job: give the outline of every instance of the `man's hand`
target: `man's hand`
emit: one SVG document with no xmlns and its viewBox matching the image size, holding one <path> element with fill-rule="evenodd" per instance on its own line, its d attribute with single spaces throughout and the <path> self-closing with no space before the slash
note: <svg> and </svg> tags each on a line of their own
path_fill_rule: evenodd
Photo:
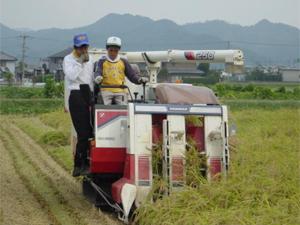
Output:
<svg viewBox="0 0 300 225">
<path fill-rule="evenodd" d="M 138 82 L 141 83 L 146 83 L 150 80 L 149 79 L 145 77 L 140 77 L 142 78 L 139 78 Z"/>
<path fill-rule="evenodd" d="M 81 63 L 81 64 L 89 61 L 89 54 L 87 53 L 83 54 L 77 59 L 78 64 L 79 63 Z"/>
<path fill-rule="evenodd" d="M 97 76 L 94 81 L 96 84 L 100 84 L 102 82 L 103 78 L 102 76 Z"/>
</svg>

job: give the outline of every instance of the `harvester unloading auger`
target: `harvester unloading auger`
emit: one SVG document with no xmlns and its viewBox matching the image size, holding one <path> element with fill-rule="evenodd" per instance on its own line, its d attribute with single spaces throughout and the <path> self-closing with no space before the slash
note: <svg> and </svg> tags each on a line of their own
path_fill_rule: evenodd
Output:
<svg viewBox="0 0 300 225">
<path fill-rule="evenodd" d="M 182 63 L 225 63 L 226 72 L 241 74 L 244 70 L 244 57 L 241 50 L 169 50 L 167 51 L 132 52 L 119 53 L 125 58 L 131 63 L 143 62 L 147 64 L 147 69 L 150 77 L 149 82 L 143 86 L 136 86 L 127 81 L 127 85 L 122 88 L 128 88 L 131 96 L 127 105 L 123 106 L 117 105 L 106 105 L 96 102 L 92 110 L 94 132 L 95 136 L 91 143 L 89 152 L 90 166 L 90 174 L 83 179 L 83 193 L 87 199 L 100 208 L 108 206 L 115 208 L 119 213 L 119 218 L 127 223 L 130 210 L 141 205 L 147 198 L 153 185 L 154 177 L 151 150 L 154 144 L 161 140 L 163 156 L 162 162 L 163 170 L 162 177 L 169 184 L 164 188 L 166 196 L 173 191 L 180 191 L 185 183 L 184 176 L 185 153 L 187 148 L 187 136 L 191 137 L 197 144 L 197 149 L 201 157 L 205 156 L 207 167 L 202 173 L 206 179 L 211 180 L 219 173 L 226 177 L 229 161 L 228 136 L 228 120 L 227 107 L 219 104 L 212 90 L 205 87 L 196 87 L 186 84 L 177 84 L 157 83 L 157 75 L 163 62 Z M 200 126 L 186 123 L 186 115 L 195 115 L 201 118 L 203 122 Z M 93 57 L 95 61 L 107 55 L 105 50 L 93 49 L 89 52 Z M 68 101 L 69 93 L 65 89 L 65 100 L 66 110 L 68 110 Z M 73 127 L 72 132 L 72 140 L 76 140 L 76 133 Z M 136 93 L 133 100 L 131 93 Z M 101 91 L 97 99 L 101 99 Z"/>
</svg>

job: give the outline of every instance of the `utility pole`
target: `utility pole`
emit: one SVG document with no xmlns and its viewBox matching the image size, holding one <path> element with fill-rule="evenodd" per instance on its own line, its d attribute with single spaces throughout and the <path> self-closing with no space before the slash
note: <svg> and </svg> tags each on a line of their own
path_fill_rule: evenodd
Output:
<svg viewBox="0 0 300 225">
<path fill-rule="evenodd" d="M 231 44 L 229 39 L 228 42 L 227 49 L 230 49 L 230 44 Z"/>
<path fill-rule="evenodd" d="M 26 38 L 30 37 L 26 35 L 23 35 L 22 38 L 23 38 L 22 53 L 22 65 L 23 63 L 22 67 L 23 65 L 22 72 L 22 81 L 23 83 L 23 79 L 25 78 L 25 71 L 26 55 Z"/>
</svg>

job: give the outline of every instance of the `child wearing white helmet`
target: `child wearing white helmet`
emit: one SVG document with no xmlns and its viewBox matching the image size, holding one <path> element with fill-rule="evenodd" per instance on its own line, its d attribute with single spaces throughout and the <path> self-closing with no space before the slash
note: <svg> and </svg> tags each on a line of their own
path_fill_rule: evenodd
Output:
<svg viewBox="0 0 300 225">
<path fill-rule="evenodd" d="M 121 85 L 125 85 L 125 75 L 132 83 L 139 84 L 148 82 L 148 78 L 140 77 L 136 76 L 133 70 L 129 63 L 126 59 L 120 57 L 119 52 L 121 48 L 121 39 L 113 36 L 107 39 L 106 47 L 107 53 L 105 58 L 100 59 L 97 63 L 95 74 L 95 83 L 98 84 L 102 83 L 102 85 L 115 85 L 119 86 Z M 128 100 L 128 95 L 126 89 L 118 88 L 101 88 L 102 97 L 105 105 L 111 105 L 113 100 L 119 105 L 126 105 Z"/>
</svg>

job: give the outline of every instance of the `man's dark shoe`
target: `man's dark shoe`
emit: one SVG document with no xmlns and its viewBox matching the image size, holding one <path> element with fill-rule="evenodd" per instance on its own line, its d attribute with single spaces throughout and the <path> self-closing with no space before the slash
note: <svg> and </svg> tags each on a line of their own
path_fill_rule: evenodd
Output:
<svg viewBox="0 0 300 225">
<path fill-rule="evenodd" d="M 85 176 L 83 175 L 89 175 L 90 173 L 90 167 L 89 163 L 84 163 L 81 168 L 81 173 L 80 171 L 81 175 Z"/>
<path fill-rule="evenodd" d="M 73 177 L 77 177 L 81 175 L 81 167 L 79 166 L 75 166 L 73 170 L 72 175 Z"/>
</svg>

